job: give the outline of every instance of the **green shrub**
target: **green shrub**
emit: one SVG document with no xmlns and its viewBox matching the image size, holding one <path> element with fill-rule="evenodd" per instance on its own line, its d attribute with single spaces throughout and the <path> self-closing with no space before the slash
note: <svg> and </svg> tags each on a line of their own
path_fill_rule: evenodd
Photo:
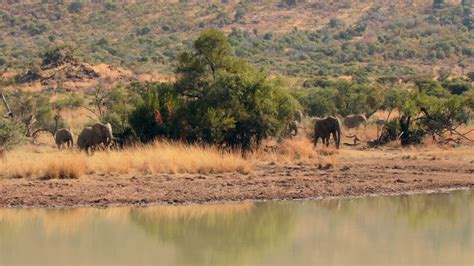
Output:
<svg viewBox="0 0 474 266">
<path fill-rule="evenodd" d="M 474 82 L 474 71 L 470 71 L 472 72 L 469 72 L 466 74 L 470 81 L 473 82 Z"/>
<path fill-rule="evenodd" d="M 271 136 L 277 136 L 283 132 L 293 117 L 296 107 L 296 103 L 291 96 L 267 80 L 265 73 L 256 70 L 250 65 L 232 55 L 227 39 L 221 31 L 210 29 L 202 32 L 200 36 L 194 43 L 193 50 L 182 53 L 179 57 L 177 72 L 179 78 L 176 83 L 177 91 L 186 98 L 186 104 L 183 108 L 186 115 L 183 119 L 190 128 L 197 139 L 201 139 L 205 142 L 229 146 L 234 148 L 239 147 L 245 150 L 251 149 L 265 138 Z"/>
<path fill-rule="evenodd" d="M 471 83 L 462 79 L 458 78 L 451 80 L 447 80 L 442 83 L 442 86 L 452 93 L 453 94 L 460 95 L 472 89 L 473 87 Z"/>
<path fill-rule="evenodd" d="M 141 95 L 142 101 L 133 108 L 128 117 L 128 122 L 134 131 L 136 136 L 144 143 L 152 141 L 159 137 L 163 137 L 173 139 L 179 139 L 179 128 L 182 124 L 183 115 L 179 115 L 181 104 L 178 95 L 171 84 L 163 83 L 148 83 L 142 84 L 136 83 L 133 85 L 135 92 Z"/>
<path fill-rule="evenodd" d="M 24 124 L 20 122 L 15 120 L 5 119 L 0 119 L 0 145 L 5 147 L 8 149 L 23 143 L 25 140 L 24 131 L 25 133 L 25 128 Z"/>
<path fill-rule="evenodd" d="M 70 13 L 78 13 L 82 10 L 83 6 L 83 5 L 82 1 L 76 1 L 69 4 L 67 8 Z"/>
</svg>

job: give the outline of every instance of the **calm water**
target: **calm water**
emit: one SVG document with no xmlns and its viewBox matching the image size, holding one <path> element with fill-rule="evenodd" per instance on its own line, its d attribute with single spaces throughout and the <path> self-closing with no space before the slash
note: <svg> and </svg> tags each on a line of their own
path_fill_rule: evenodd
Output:
<svg viewBox="0 0 474 266">
<path fill-rule="evenodd" d="M 474 260 L 474 191 L 463 191 L 447 194 L 313 201 L 291 202 L 229 204 L 220 205 L 164 206 L 141 208 L 79 209 L 52 210 L 42 209 L 0 209 L 0 265 L 32 264 L 37 265 L 108 265 L 112 264 L 195 265 L 226 265 L 230 264 L 243 265 L 278 264 L 288 265 L 371 264 L 472 264 Z"/>
</svg>

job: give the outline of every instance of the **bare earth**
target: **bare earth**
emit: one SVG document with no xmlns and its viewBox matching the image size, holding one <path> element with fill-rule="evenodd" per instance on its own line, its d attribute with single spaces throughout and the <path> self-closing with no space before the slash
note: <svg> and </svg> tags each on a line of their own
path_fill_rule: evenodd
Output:
<svg viewBox="0 0 474 266">
<path fill-rule="evenodd" d="M 432 153 L 426 152 L 374 151 L 357 151 L 345 150 L 335 157 L 335 166 L 329 169 L 322 169 L 317 165 L 302 164 L 296 165 L 261 164 L 256 166 L 252 174 L 246 175 L 235 173 L 201 175 L 203 174 L 164 174 L 156 176 L 84 176 L 78 179 L 68 180 L 6 179 L 0 179 L 0 207 L 62 207 L 135 205 L 203 203 L 223 201 L 266 200 L 276 200 L 396 194 L 460 188 L 474 188 L 474 157 L 471 147 L 460 151 L 452 151 Z"/>
</svg>

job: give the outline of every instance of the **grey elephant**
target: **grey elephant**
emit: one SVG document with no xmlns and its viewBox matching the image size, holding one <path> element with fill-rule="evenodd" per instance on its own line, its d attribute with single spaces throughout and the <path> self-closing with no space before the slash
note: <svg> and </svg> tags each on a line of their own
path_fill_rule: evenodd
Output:
<svg viewBox="0 0 474 266">
<path fill-rule="evenodd" d="M 67 129 L 62 128 L 57 130 L 56 131 L 54 135 L 55 142 L 58 148 L 59 149 L 60 149 L 65 146 L 68 148 L 72 148 L 74 143 L 73 140 L 73 136 L 72 132 Z"/>
<path fill-rule="evenodd" d="M 350 115 L 346 116 L 343 120 L 343 125 L 348 129 L 357 129 L 362 124 L 366 125 L 367 123 L 367 119 L 365 115 L 361 114 L 357 114 L 355 115 Z"/>
<path fill-rule="evenodd" d="M 298 123 L 297 121 L 293 121 L 289 124 L 288 128 L 288 132 L 289 136 L 297 136 L 298 134 Z"/>
<path fill-rule="evenodd" d="M 335 117 L 330 116 L 322 119 L 314 119 L 314 134 L 313 138 L 315 148 L 320 137 L 322 140 L 323 144 L 326 144 L 326 146 L 329 146 L 329 140 L 332 133 L 337 149 L 339 149 L 340 144 L 341 132 L 341 128 L 339 120 Z"/>
<path fill-rule="evenodd" d="M 302 122 L 303 118 L 303 113 L 301 110 L 297 110 L 294 115 L 295 120 L 290 122 L 288 126 L 288 131 L 290 136 L 294 136 L 298 135 L 298 129 L 300 126 Z"/>
<path fill-rule="evenodd" d="M 297 110 L 295 113 L 295 121 L 298 121 L 296 122 L 301 123 L 303 119 L 303 112 L 301 110 Z"/>
<path fill-rule="evenodd" d="M 85 150 L 87 153 L 92 152 L 102 144 L 107 150 L 109 148 L 112 142 L 113 138 L 112 128 L 110 123 L 105 124 L 99 123 L 84 128 L 80 134 L 78 138 L 77 144 L 78 144 L 80 150 Z"/>
</svg>

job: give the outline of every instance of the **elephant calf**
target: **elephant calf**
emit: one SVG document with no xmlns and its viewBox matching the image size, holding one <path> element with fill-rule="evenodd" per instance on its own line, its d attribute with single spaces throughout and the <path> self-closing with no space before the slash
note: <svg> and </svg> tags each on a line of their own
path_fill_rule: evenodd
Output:
<svg viewBox="0 0 474 266">
<path fill-rule="evenodd" d="M 54 136 L 56 145 L 57 145 L 58 149 L 61 149 L 65 144 L 67 148 L 72 148 L 73 146 L 73 134 L 67 129 L 62 128 L 57 130 L 56 131 Z"/>
<path fill-rule="evenodd" d="M 314 134 L 313 138 L 314 144 L 315 147 L 320 137 L 322 140 L 323 144 L 326 144 L 326 146 L 329 146 L 329 141 L 331 133 L 332 134 L 336 144 L 336 148 L 339 149 L 340 144 L 341 132 L 340 121 L 336 118 L 331 116 L 323 119 L 314 119 Z"/>
<path fill-rule="evenodd" d="M 99 123 L 84 128 L 78 138 L 78 145 L 80 150 L 84 150 L 88 153 L 93 151 L 102 144 L 108 149 L 113 139 L 112 128 L 109 123 L 105 124 Z"/>
<path fill-rule="evenodd" d="M 363 124 L 366 125 L 367 123 L 367 119 L 365 115 L 361 114 L 355 114 L 357 115 L 352 115 L 346 116 L 343 120 L 343 125 L 348 129 L 358 129 L 362 123 Z"/>
</svg>

